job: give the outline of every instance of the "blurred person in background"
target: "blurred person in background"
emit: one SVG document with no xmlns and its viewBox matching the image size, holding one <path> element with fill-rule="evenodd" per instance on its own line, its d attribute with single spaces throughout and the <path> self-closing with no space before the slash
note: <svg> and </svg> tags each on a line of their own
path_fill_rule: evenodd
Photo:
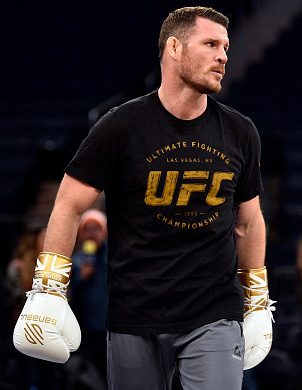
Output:
<svg viewBox="0 0 302 390">
<path fill-rule="evenodd" d="M 78 232 L 76 250 L 72 256 L 73 262 L 73 269 L 70 286 L 71 294 L 70 299 L 72 308 L 78 319 L 82 333 L 82 341 L 78 353 L 87 362 L 91 362 L 97 370 L 104 388 L 106 384 L 106 341 L 105 320 L 108 296 L 107 289 L 107 220 L 105 212 L 95 209 L 88 209 L 82 216 L 80 223 Z"/>
<path fill-rule="evenodd" d="M 15 323 L 20 314 L 26 299 L 25 293 L 31 289 L 37 257 L 42 250 L 46 228 L 45 223 L 41 226 L 34 224 L 26 228 L 25 232 L 20 239 L 19 243 L 12 259 L 7 266 L 6 283 L 7 288 L 10 293 L 12 308 L 12 321 Z"/>
</svg>

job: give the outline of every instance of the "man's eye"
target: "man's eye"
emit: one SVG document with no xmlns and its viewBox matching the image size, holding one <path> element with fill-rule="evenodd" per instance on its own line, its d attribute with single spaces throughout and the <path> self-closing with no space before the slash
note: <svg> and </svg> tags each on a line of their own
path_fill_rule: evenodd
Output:
<svg viewBox="0 0 302 390">
<path fill-rule="evenodd" d="M 215 46 L 214 42 L 209 42 L 206 44 L 210 47 L 214 47 Z"/>
</svg>

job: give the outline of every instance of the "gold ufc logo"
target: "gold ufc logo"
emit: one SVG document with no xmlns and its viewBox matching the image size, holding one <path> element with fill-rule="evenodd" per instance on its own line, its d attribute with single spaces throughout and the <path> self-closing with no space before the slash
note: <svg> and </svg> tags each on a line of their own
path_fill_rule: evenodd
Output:
<svg viewBox="0 0 302 390">
<path fill-rule="evenodd" d="M 168 171 L 166 177 L 161 198 L 156 196 L 162 172 L 160 171 L 151 171 L 149 174 L 147 188 L 145 195 L 145 204 L 152 206 L 167 206 L 172 203 L 177 182 L 178 181 L 179 171 Z M 225 202 L 225 197 L 217 197 L 219 191 L 223 180 L 232 180 L 234 173 L 228 172 L 215 172 L 208 192 L 206 198 L 206 204 L 212 206 L 216 206 Z M 183 182 L 178 195 L 176 206 L 187 206 L 189 202 L 192 192 L 206 192 L 207 183 L 187 183 Z M 209 171 L 185 171 L 183 175 L 183 179 L 201 179 L 208 180 L 209 176 Z"/>
<path fill-rule="evenodd" d="M 39 343 L 42 345 L 44 345 L 42 341 L 44 340 L 43 336 L 43 332 L 41 328 L 38 324 L 30 324 L 26 322 L 26 327 L 24 328 L 25 332 L 25 337 L 31 344 L 35 344 Z"/>
</svg>

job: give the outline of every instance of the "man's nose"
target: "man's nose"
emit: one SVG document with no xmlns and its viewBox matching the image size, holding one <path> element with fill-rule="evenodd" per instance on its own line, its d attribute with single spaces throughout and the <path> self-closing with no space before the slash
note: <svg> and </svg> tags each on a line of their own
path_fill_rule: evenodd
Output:
<svg viewBox="0 0 302 390">
<path fill-rule="evenodd" d="M 224 48 L 221 48 L 217 54 L 217 60 L 216 58 L 217 62 L 218 62 L 222 64 L 227 64 L 225 63 L 229 60 L 228 59 L 226 52 Z"/>
</svg>

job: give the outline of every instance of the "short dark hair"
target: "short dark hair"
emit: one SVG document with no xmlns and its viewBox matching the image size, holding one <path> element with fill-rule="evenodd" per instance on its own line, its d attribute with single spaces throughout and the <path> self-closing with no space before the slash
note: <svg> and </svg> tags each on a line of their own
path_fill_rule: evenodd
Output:
<svg viewBox="0 0 302 390">
<path fill-rule="evenodd" d="M 159 58 L 161 62 L 163 54 L 168 39 L 170 36 L 174 36 L 178 39 L 184 44 L 189 32 L 195 25 L 197 17 L 201 17 L 212 21 L 220 24 L 227 29 L 229 25 L 229 21 L 228 17 L 217 11 L 212 8 L 196 6 L 197 7 L 186 7 L 178 9 L 170 13 L 163 23 L 160 31 L 158 47 L 159 47 Z"/>
</svg>

